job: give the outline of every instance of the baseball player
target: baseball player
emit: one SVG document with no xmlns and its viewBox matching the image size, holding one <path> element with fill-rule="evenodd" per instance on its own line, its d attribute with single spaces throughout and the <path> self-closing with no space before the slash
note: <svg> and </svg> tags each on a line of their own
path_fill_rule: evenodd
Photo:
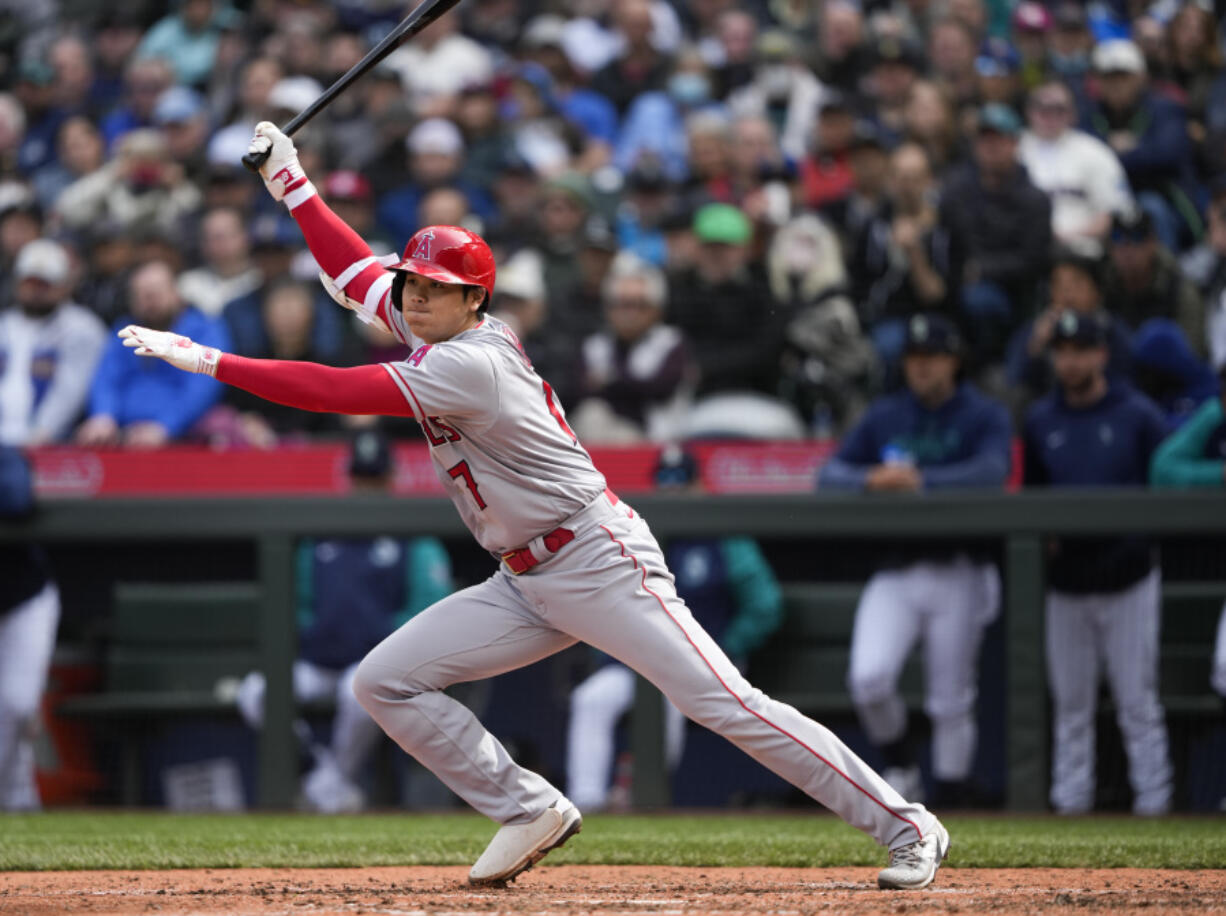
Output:
<svg viewBox="0 0 1226 916">
<path fill-rule="evenodd" d="M 10 545 L 0 545 L 0 655 L 0 812 L 37 810 L 41 802 L 35 776 L 35 739 L 39 726 L 39 706 L 50 666 L 60 614 L 59 594 L 45 552 L 38 546 L 20 542 Z M 0 443 L 0 520 L 26 517 L 33 509 L 32 473 L 28 462 L 19 449 Z"/>
<path fill-rule="evenodd" d="M 949 847 L 949 834 L 932 813 L 902 797 L 826 728 L 756 691 L 694 620 L 677 593 L 659 547 L 644 519 L 612 493 L 570 428 L 550 386 L 535 373 L 509 327 L 484 313 L 496 275 L 493 257 L 483 239 L 458 227 L 429 226 L 412 235 L 399 262 L 386 265 L 321 201 L 302 169 L 291 140 L 269 122 L 260 123 L 251 145 L 252 154 L 269 154 L 261 172 L 269 191 L 294 215 L 334 297 L 367 321 L 380 323 L 414 349 L 401 363 L 339 368 L 283 361 L 243 359 L 170 333 L 129 326 L 119 333 L 139 355 L 158 357 L 183 370 L 205 374 L 273 400 L 311 410 L 415 417 L 428 441 L 437 473 L 475 539 L 501 564 L 490 578 L 427 607 L 371 651 L 359 666 L 353 687 L 358 699 L 389 736 L 468 803 L 502 825 L 468 875 L 472 884 L 505 884 L 581 829 L 581 813 L 555 786 L 517 764 L 468 709 L 442 692 L 450 684 L 486 678 L 530 664 L 582 640 L 646 676 L 689 718 L 714 730 L 890 849 L 890 863 L 877 878 L 883 888 L 920 888 L 930 884 Z"/>
<path fill-rule="evenodd" d="M 1054 708 L 1053 768 L 1050 801 L 1058 813 L 1078 814 L 1093 808 L 1095 785 L 1095 715 L 1100 676 L 1100 662 L 1104 662 L 1126 751 L 1135 814 L 1164 814 L 1171 804 L 1172 778 L 1166 726 L 1157 688 L 1160 615 L 1160 573 L 1153 544 L 1141 536 L 1062 539 L 1049 548 L 1046 624 L 1047 667 Z M 1026 486 L 1145 486 L 1152 454 L 1163 437 L 1164 421 L 1156 406 L 1126 383 L 1107 376 L 1109 320 L 1102 312 L 1085 313 L 1068 310 L 1055 317 L 1050 346 L 1057 387 L 1028 411 L 1024 432 Z"/>
<path fill-rule="evenodd" d="M 977 660 L 983 631 L 999 612 L 1000 581 L 997 567 L 964 545 L 935 543 L 909 547 L 885 559 L 860 596 L 852 637 L 848 684 L 861 724 L 886 761 L 885 778 L 905 796 L 920 797 L 920 772 L 908 742 L 906 709 L 896 687 L 904 663 L 916 641 L 924 642 L 925 708 L 932 721 L 932 766 L 938 805 L 955 806 L 968 802 L 968 781 L 976 747 Z M 963 345 L 953 323 L 940 315 L 915 314 L 907 322 L 902 366 L 906 389 L 877 400 L 820 471 L 819 487 L 887 492 L 905 492 L 956 487 L 1002 487 L 1010 465 L 1011 432 L 1007 409 L 957 379 Z"/>
</svg>

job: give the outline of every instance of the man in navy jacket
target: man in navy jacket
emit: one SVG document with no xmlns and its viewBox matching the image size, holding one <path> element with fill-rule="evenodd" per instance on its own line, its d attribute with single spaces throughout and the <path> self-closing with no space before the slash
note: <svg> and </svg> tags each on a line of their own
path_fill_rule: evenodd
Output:
<svg viewBox="0 0 1226 916">
<path fill-rule="evenodd" d="M 1116 536 L 1059 540 L 1048 551 L 1046 617 L 1047 663 L 1054 708 L 1053 770 L 1050 800 L 1057 813 L 1082 813 L 1093 808 L 1095 784 L 1094 743 L 1100 660 L 1104 660 L 1128 759 L 1134 813 L 1163 814 L 1170 808 L 1172 789 L 1166 727 L 1157 689 L 1160 610 L 1160 574 L 1154 545 L 1146 537 Z M 1051 357 L 1058 386 L 1029 410 L 1024 431 L 1026 484 L 1063 487 L 1145 486 L 1151 457 L 1164 435 L 1165 423 L 1157 406 L 1126 383 L 1106 374 L 1108 325 L 1105 314 L 1069 311 L 1056 317 L 1051 340 Z"/>
<path fill-rule="evenodd" d="M 982 632 L 998 613 L 1000 583 L 997 568 L 970 545 L 931 542 L 886 554 L 860 598 L 852 640 L 848 684 L 862 727 L 886 760 L 883 775 L 897 789 L 918 796 L 920 774 L 907 737 L 907 714 L 896 687 L 904 662 L 918 639 L 924 641 L 926 688 L 925 709 L 932 721 L 932 757 L 938 804 L 952 806 L 968 801 L 968 781 L 976 747 L 977 662 Z M 819 474 L 819 487 L 888 492 L 902 492 L 945 487 L 1001 487 L 1009 471 L 1011 435 L 1007 409 L 957 379 L 963 346 L 953 323 L 943 316 L 920 314 L 908 320 L 903 365 L 906 390 L 877 399 Z"/>
</svg>

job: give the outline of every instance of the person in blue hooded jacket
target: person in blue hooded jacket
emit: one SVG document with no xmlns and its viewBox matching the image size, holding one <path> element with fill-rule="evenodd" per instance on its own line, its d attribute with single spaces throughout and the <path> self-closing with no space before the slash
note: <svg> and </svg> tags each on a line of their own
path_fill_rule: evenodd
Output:
<svg viewBox="0 0 1226 916">
<path fill-rule="evenodd" d="M 94 375 L 89 398 L 89 416 L 76 430 L 77 443 L 88 446 L 122 445 L 132 448 L 156 448 L 182 438 L 220 398 L 224 387 L 210 376 L 181 373 L 166 363 L 132 359 L 120 338 L 112 336 Z M 130 315 L 122 318 L 116 328 L 132 322 L 180 334 L 205 345 L 230 350 L 230 337 L 223 321 L 208 317 L 180 298 L 173 269 L 164 261 L 154 260 L 135 268 L 129 281 Z"/>
<path fill-rule="evenodd" d="M 1132 342 L 1132 359 L 1134 382 L 1140 390 L 1154 401 L 1166 417 L 1168 429 L 1175 429 L 1191 416 L 1203 402 L 1215 397 L 1218 391 L 1218 381 L 1208 365 L 1196 357 L 1181 329 L 1172 319 L 1152 318 L 1143 323 L 1134 335 Z"/>
<path fill-rule="evenodd" d="M 974 800 L 970 778 L 976 746 L 977 665 L 982 632 L 999 612 L 999 570 L 973 545 L 932 541 L 883 552 L 882 561 L 861 595 L 854 624 L 847 684 L 863 729 L 885 759 L 884 778 L 909 798 L 920 795 L 920 772 L 908 732 L 907 711 L 897 686 L 904 663 L 916 642 L 924 642 L 925 708 L 933 724 L 932 755 L 937 805 L 956 806 Z M 903 364 L 906 389 L 878 399 L 843 440 L 835 456 L 819 471 L 818 489 L 860 490 L 878 493 L 900 493 L 959 487 L 1001 488 L 1010 470 L 1011 432 L 1007 409 L 958 379 L 963 344 L 952 321 L 942 316 L 920 314 L 908 319 Z"/>
</svg>

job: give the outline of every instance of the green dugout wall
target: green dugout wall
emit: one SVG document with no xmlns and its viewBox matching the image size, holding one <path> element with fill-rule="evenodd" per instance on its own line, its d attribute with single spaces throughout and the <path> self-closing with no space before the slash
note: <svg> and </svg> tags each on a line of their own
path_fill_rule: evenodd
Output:
<svg viewBox="0 0 1226 916">
<path fill-rule="evenodd" d="M 1007 803 L 1014 810 L 1037 810 L 1045 807 L 1048 730 L 1042 619 L 1045 536 L 1081 534 L 1226 535 L 1226 492 L 1066 490 L 1012 494 L 967 492 L 900 496 L 799 494 L 779 496 L 639 495 L 631 500 L 659 537 L 737 535 L 853 539 L 955 537 L 999 539 L 1002 543 L 1007 663 Z M 294 653 L 293 548 L 297 536 L 464 535 L 463 527 L 449 500 L 356 495 L 344 498 L 136 499 L 55 500 L 45 503 L 32 521 L 0 523 L 0 541 L 105 543 L 146 540 L 201 543 L 249 539 L 257 545 L 261 617 L 258 629 L 262 666 L 267 675 L 266 726 L 260 737 L 260 805 L 269 808 L 288 807 L 296 785 L 290 673 Z M 632 739 L 637 744 L 635 798 L 643 805 L 666 804 L 668 791 L 660 750 L 660 704 L 642 684 Z M 1225 555 L 1211 576 L 1216 583 L 1226 582 Z"/>
</svg>

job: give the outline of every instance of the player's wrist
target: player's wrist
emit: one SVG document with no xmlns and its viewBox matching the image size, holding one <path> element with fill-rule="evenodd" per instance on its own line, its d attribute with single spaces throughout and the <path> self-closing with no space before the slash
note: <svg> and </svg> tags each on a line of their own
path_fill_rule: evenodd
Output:
<svg viewBox="0 0 1226 916">
<path fill-rule="evenodd" d="M 302 180 L 286 190 L 282 200 L 291 214 L 300 206 L 317 195 L 317 191 L 312 182 L 303 175 Z"/>
</svg>

